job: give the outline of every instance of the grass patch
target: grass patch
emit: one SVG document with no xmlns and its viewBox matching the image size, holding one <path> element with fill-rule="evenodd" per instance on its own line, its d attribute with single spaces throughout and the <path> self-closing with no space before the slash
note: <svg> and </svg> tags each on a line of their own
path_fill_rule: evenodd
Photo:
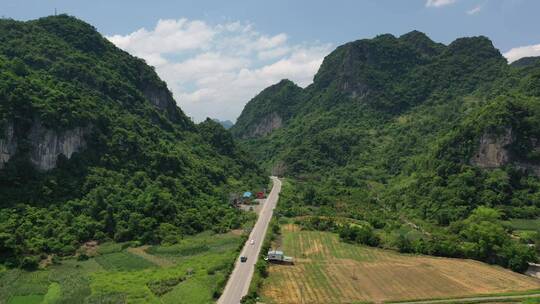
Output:
<svg viewBox="0 0 540 304">
<path fill-rule="evenodd" d="M 41 295 L 42 298 L 47 293 L 49 284 L 49 272 L 41 270 L 30 272 L 18 269 L 11 269 L 2 274 L 0 281 L 0 299 L 2 300 L 18 298 L 21 296 L 28 296 Z"/>
<path fill-rule="evenodd" d="M 43 304 L 51 304 L 56 303 L 60 300 L 61 296 L 61 288 L 59 283 L 54 282 L 50 284 L 48 289 L 47 294 L 46 293 L 43 300 Z"/>
<path fill-rule="evenodd" d="M 177 303 L 181 304 L 202 303 L 213 303 L 214 301 L 213 297 L 211 292 L 209 292 L 211 284 L 211 280 L 198 278 L 195 278 L 181 283 L 170 292 L 163 297 L 163 303 Z"/>
<path fill-rule="evenodd" d="M 16 296 L 12 297 L 8 303 L 9 304 L 38 304 L 42 303 L 44 296 L 42 295 L 26 295 L 24 296 Z"/>
<path fill-rule="evenodd" d="M 147 285 L 152 292 L 157 296 L 161 296 L 171 291 L 177 285 L 185 279 L 184 277 L 178 277 L 176 278 L 164 279 L 156 281 L 151 281 L 147 283 Z"/>
<path fill-rule="evenodd" d="M 540 294 L 540 289 L 531 289 L 531 290 L 508 292 L 480 294 L 454 297 L 426 298 L 409 299 L 401 301 L 397 301 L 385 302 L 391 304 L 395 303 L 398 304 L 403 302 L 420 301 L 446 300 L 459 302 L 460 299 L 475 298 L 479 298 L 479 300 L 467 302 L 468 303 L 484 303 L 515 302 L 519 302 L 523 300 L 523 298 L 517 298 L 521 296 L 524 297 L 530 296 L 532 297 L 527 299 L 540 299 L 540 297 L 535 296 L 536 294 Z M 489 300 L 493 297 L 508 297 L 508 299 Z"/>
<path fill-rule="evenodd" d="M 206 244 L 197 244 L 183 243 L 185 244 L 180 244 L 169 246 L 156 246 L 150 247 L 147 251 L 148 253 L 156 255 L 171 256 L 179 256 L 181 257 L 194 255 L 209 251 L 210 247 Z"/>
<path fill-rule="evenodd" d="M 122 251 L 99 256 L 95 258 L 96 262 L 100 264 L 105 270 L 110 271 L 134 271 L 149 268 L 156 265 L 141 257 L 137 256 L 125 251 Z"/>
<path fill-rule="evenodd" d="M 507 224 L 507 225 L 515 230 L 523 230 L 536 231 L 540 231 L 540 219 L 511 219 L 505 223 Z"/>
<path fill-rule="evenodd" d="M 208 252 L 225 252 L 238 249 L 240 237 L 231 233 L 227 234 L 220 234 L 202 233 L 202 234 L 184 239 L 180 243 L 170 246 L 152 246 L 147 249 L 147 253 L 159 256 L 174 257 L 187 257 Z"/>
<path fill-rule="evenodd" d="M 122 244 L 118 243 L 111 242 L 107 242 L 99 245 L 97 251 L 97 253 L 102 255 L 119 252 L 122 251 L 123 247 Z"/>
</svg>

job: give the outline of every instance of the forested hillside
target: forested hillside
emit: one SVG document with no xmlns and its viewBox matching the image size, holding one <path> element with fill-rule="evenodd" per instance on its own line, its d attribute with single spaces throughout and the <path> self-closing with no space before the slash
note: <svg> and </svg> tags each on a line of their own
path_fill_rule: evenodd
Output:
<svg viewBox="0 0 540 304">
<path fill-rule="evenodd" d="M 243 223 L 245 215 L 228 205 L 229 193 L 267 183 L 262 172 L 235 144 L 230 134 L 217 123 L 209 120 L 196 126 L 177 106 L 167 86 L 145 62 L 117 48 L 86 23 L 64 14 L 26 22 L 0 19 L 0 261 L 13 266 L 34 267 L 45 254 L 72 254 L 81 243 L 90 240 L 140 241 L 146 243 L 158 243 L 166 238 L 171 243 L 185 235 L 207 230 L 222 232 L 238 227 Z"/>
<path fill-rule="evenodd" d="M 294 179 L 280 207 L 282 215 L 292 217 L 309 214 L 317 216 L 305 226 L 320 229 L 338 229 L 344 239 L 405 251 L 447 256 L 474 258 L 518 270 L 525 270 L 527 261 L 536 260 L 536 252 L 525 244 L 540 240 L 537 234 L 522 238 L 504 222 L 512 218 L 537 218 L 540 214 L 540 161 L 539 157 L 540 121 L 540 64 L 532 57 L 509 65 L 487 37 L 460 38 L 448 45 L 435 43 L 422 33 L 415 31 L 399 37 L 384 35 L 348 43 L 339 47 L 325 58 L 312 84 L 294 95 L 294 107 L 287 107 L 286 117 L 280 117 L 283 123 L 269 132 L 246 138 L 243 134 L 251 134 L 259 127 L 251 121 L 262 121 L 282 114 L 271 105 L 256 108 L 271 110 L 254 112 L 252 104 L 267 100 L 281 108 L 290 104 L 264 91 L 248 104 L 232 131 L 246 147 L 261 161 L 268 170 Z M 328 222 L 324 219 L 336 217 L 364 221 L 361 229 Z"/>
</svg>

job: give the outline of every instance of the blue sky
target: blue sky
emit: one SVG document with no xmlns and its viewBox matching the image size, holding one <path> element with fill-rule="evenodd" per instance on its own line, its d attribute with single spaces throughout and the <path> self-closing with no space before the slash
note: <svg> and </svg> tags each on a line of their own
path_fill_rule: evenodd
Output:
<svg viewBox="0 0 540 304">
<path fill-rule="evenodd" d="M 82 1 L 74 0 L 0 0 L 0 15 L 21 20 L 32 19 L 58 12 L 76 16 L 92 24 L 118 46 L 154 65 L 162 78 L 166 80 L 178 103 L 187 114 L 199 121 L 207 116 L 235 120 L 245 103 L 263 88 L 284 78 L 289 78 L 303 86 L 309 84 L 323 57 L 334 48 L 343 43 L 384 33 L 399 35 L 417 29 L 429 35 L 433 40 L 447 44 L 461 36 L 487 35 L 498 49 L 512 60 L 525 55 L 540 55 L 540 0 L 338 0 L 330 1 L 308 0 L 276 0 L 270 1 L 248 0 L 149 1 L 105 0 Z"/>
</svg>

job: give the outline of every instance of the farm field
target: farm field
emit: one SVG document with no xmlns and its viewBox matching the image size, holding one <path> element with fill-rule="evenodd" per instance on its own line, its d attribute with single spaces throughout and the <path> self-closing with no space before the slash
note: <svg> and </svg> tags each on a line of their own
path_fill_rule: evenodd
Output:
<svg viewBox="0 0 540 304">
<path fill-rule="evenodd" d="M 492 294 L 540 289 L 540 281 L 496 266 L 492 266 L 476 261 L 401 254 L 391 251 L 344 243 L 333 233 L 313 231 L 300 231 L 295 225 L 289 224 L 282 227 L 282 247 L 286 254 L 295 257 L 295 264 L 291 266 L 281 265 L 270 265 L 268 278 L 264 281 L 261 292 L 265 303 L 344 303 L 398 301 L 420 299 L 461 297 L 485 294 Z"/>
<path fill-rule="evenodd" d="M 507 220 L 507 224 L 514 229 L 518 230 L 529 231 L 539 231 L 540 229 L 540 219 L 512 219 L 508 221 Z"/>
<path fill-rule="evenodd" d="M 214 293 L 218 291 L 225 282 L 227 273 L 237 256 L 237 250 L 245 238 L 237 233 L 220 234 L 205 233 L 182 240 L 179 244 L 169 246 L 159 246 L 129 247 L 116 243 L 107 243 L 98 247 L 96 257 L 81 262 L 73 258 L 61 260 L 59 264 L 53 264 L 44 269 L 30 272 L 18 269 L 0 269 L 0 304 L 33 303 L 194 303 L 214 303 Z"/>
</svg>

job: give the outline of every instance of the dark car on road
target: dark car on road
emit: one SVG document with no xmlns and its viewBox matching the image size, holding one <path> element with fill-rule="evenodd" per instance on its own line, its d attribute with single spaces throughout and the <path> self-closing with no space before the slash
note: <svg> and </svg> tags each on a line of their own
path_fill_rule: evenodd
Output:
<svg viewBox="0 0 540 304">
<path fill-rule="evenodd" d="M 240 259 L 241 262 L 243 263 L 247 261 L 247 257 L 245 256 L 241 256 Z"/>
</svg>

